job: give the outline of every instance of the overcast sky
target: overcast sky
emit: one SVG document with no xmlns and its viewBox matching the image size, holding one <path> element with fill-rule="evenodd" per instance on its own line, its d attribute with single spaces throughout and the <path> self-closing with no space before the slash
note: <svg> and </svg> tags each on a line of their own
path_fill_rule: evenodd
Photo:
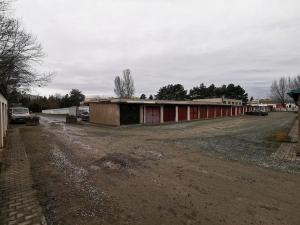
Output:
<svg viewBox="0 0 300 225">
<path fill-rule="evenodd" d="M 56 75 L 50 84 L 45 88 L 37 89 L 33 92 L 45 95 L 57 93 L 66 93 L 73 88 L 78 88 L 86 94 L 113 95 L 113 81 L 115 76 L 121 74 L 122 70 L 130 68 L 135 81 L 137 96 L 142 93 L 155 94 L 160 87 L 172 83 L 182 83 L 187 90 L 203 82 L 207 85 L 213 83 L 217 85 L 232 83 L 239 84 L 244 87 L 250 96 L 265 97 L 269 95 L 269 87 L 272 80 L 284 75 L 295 75 L 300 74 L 300 0 L 294 0 L 201 0 L 77 0 L 18 0 L 14 5 L 17 17 L 21 19 L 26 29 L 36 35 L 42 44 L 47 55 L 42 66 L 44 71 L 55 71 Z"/>
</svg>

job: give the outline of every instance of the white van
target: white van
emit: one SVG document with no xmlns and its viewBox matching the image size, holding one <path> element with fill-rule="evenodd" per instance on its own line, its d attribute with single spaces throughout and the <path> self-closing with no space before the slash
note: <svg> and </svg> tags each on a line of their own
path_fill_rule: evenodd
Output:
<svg viewBox="0 0 300 225">
<path fill-rule="evenodd" d="M 24 122 L 28 121 L 29 118 L 30 120 L 30 116 L 29 109 L 25 107 L 13 107 L 9 109 L 9 116 L 10 122 Z"/>
</svg>

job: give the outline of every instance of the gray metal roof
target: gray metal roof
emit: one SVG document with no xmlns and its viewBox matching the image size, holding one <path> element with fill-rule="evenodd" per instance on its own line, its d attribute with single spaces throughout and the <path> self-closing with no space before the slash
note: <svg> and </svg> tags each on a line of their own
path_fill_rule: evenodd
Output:
<svg viewBox="0 0 300 225">
<path fill-rule="evenodd" d="M 199 105 L 226 105 L 231 106 L 230 104 L 226 104 L 213 102 L 204 101 L 206 102 L 186 100 L 153 100 L 133 99 L 123 99 L 118 98 L 114 99 L 104 99 L 96 101 L 91 101 L 88 103 L 105 103 L 124 104 L 136 104 L 155 105 Z M 238 105 L 233 105 L 236 106 Z"/>
</svg>

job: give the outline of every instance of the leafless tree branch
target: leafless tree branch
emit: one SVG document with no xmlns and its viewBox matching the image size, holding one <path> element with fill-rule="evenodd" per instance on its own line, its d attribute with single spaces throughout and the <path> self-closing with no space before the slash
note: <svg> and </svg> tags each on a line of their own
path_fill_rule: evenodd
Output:
<svg viewBox="0 0 300 225">
<path fill-rule="evenodd" d="M 41 44 L 31 34 L 26 32 L 20 25 L 19 21 L 11 17 L 8 13 L 9 1 L 5 0 L 0 0 L 0 88 L 1 92 L 7 96 L 12 92 L 16 92 L 20 89 L 27 89 L 32 86 L 38 86 L 45 85 L 51 78 L 53 74 L 40 74 L 34 69 L 34 65 L 41 62 L 44 55 Z"/>
</svg>

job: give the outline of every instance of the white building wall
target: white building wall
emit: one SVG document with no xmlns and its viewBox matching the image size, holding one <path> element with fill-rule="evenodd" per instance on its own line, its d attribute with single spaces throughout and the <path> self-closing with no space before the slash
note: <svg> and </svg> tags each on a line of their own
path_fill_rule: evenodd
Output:
<svg viewBox="0 0 300 225">
<path fill-rule="evenodd" d="M 46 110 L 42 110 L 42 113 L 49 114 L 54 114 L 58 115 L 63 114 L 69 114 L 69 108 L 60 108 L 58 109 L 52 109 Z"/>
<path fill-rule="evenodd" d="M 42 113 L 47 114 L 64 115 L 71 115 L 75 116 L 79 114 L 79 113 L 83 111 L 88 111 L 89 113 L 89 107 L 87 106 L 82 106 L 78 107 L 74 106 L 72 107 L 66 108 L 50 109 L 46 110 L 42 110 Z"/>
<path fill-rule="evenodd" d="M 0 95 L 0 148 L 3 148 L 4 144 L 4 137 L 6 136 L 8 120 L 7 115 L 8 117 L 7 113 L 8 109 L 7 102 L 6 98 L 1 94 Z"/>
</svg>

